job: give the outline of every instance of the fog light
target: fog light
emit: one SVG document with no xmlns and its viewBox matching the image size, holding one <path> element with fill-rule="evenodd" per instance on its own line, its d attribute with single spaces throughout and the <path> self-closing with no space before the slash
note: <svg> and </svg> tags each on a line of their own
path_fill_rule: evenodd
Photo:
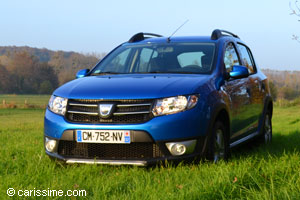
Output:
<svg viewBox="0 0 300 200">
<path fill-rule="evenodd" d="M 174 144 L 171 144 L 169 148 L 170 152 L 174 155 L 183 155 L 186 151 L 186 147 L 182 144 L 178 144 L 172 143 Z"/>
<path fill-rule="evenodd" d="M 196 144 L 196 140 L 188 140 L 190 141 L 174 142 L 166 143 L 166 145 L 171 154 L 175 156 L 179 156 L 185 154 L 193 153 Z"/>
<path fill-rule="evenodd" d="M 45 142 L 45 147 L 48 152 L 54 152 L 55 148 L 56 148 L 56 144 L 57 144 L 56 140 L 53 140 L 46 137 Z"/>
</svg>

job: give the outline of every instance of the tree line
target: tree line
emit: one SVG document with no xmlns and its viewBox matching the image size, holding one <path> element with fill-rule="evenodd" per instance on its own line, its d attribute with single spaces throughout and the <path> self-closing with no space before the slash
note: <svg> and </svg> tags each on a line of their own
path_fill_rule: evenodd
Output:
<svg viewBox="0 0 300 200">
<path fill-rule="evenodd" d="M 79 69 L 92 68 L 106 53 L 86 55 L 74 52 L 57 51 L 53 51 L 46 49 L 42 49 L 27 47 L 16 47 L 0 47 L 0 94 L 50 94 L 59 86 L 75 78 L 75 74 Z M 284 99 L 291 100 L 300 96 L 300 71 L 288 71 L 264 70 L 262 71 L 268 76 L 271 92 L 274 99 Z"/>
<path fill-rule="evenodd" d="M 300 97 L 300 71 L 281 71 L 271 70 L 267 69 L 269 70 L 262 70 L 268 78 L 269 80 L 269 84 L 273 99 L 283 99 L 292 100 L 296 98 Z"/>
<path fill-rule="evenodd" d="M 57 51 L 51 51 L 47 49 L 41 49 L 26 47 L 0 47 L 0 93 L 5 94 L 49 94 L 60 85 L 75 78 L 76 72 L 80 69 L 93 67 L 99 59 L 98 57 L 103 57 L 103 54 L 97 55 L 95 54 L 85 55 L 73 52 Z"/>
<path fill-rule="evenodd" d="M 58 80 L 57 76 L 54 71 L 53 68 L 46 63 L 39 62 L 36 57 L 32 56 L 25 52 L 20 53 L 16 53 L 6 66 L 0 64 L 0 89 L 1 93 L 7 93 L 30 94 L 47 94 L 51 92 L 54 88 L 58 86 Z"/>
</svg>

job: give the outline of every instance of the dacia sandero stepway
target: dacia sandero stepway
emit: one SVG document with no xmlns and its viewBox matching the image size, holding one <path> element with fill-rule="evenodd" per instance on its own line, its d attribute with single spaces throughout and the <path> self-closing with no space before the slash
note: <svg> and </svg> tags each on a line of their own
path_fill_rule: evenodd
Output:
<svg viewBox="0 0 300 200">
<path fill-rule="evenodd" d="M 256 139 L 268 143 L 272 138 L 272 125 L 271 121 L 273 106 L 267 78 L 259 69 L 248 46 L 236 35 L 227 31 L 216 29 L 207 37 L 190 36 L 186 37 L 164 37 L 160 35 L 149 33 L 137 33 L 126 42 L 118 46 L 90 70 L 86 69 L 78 71 L 75 79 L 56 89 L 51 97 L 45 114 L 44 127 L 44 137 L 45 151 L 50 157 L 70 163 L 83 163 L 145 165 L 158 162 L 192 160 L 200 158 L 215 161 L 229 158 L 231 148 L 250 139 Z"/>
</svg>

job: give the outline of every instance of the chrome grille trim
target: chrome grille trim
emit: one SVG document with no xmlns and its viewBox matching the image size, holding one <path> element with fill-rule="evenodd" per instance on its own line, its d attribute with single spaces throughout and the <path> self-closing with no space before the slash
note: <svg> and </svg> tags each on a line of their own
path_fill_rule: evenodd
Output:
<svg viewBox="0 0 300 200">
<path fill-rule="evenodd" d="M 142 114 L 147 114 L 151 112 L 149 111 L 143 111 L 139 112 L 118 112 L 112 114 L 117 116 L 120 115 L 127 115 Z"/>
<path fill-rule="evenodd" d="M 96 116 L 99 114 L 95 112 L 87 112 L 77 111 L 69 110 L 66 112 L 70 113 L 79 114 L 92 115 Z"/>
<path fill-rule="evenodd" d="M 128 107 L 141 106 L 151 106 L 151 103 L 146 103 L 148 104 L 118 104 L 117 107 Z"/>
<path fill-rule="evenodd" d="M 98 105 L 96 104 L 87 104 L 73 103 L 69 103 L 70 106 L 77 106 L 90 107 L 98 107 Z"/>
</svg>

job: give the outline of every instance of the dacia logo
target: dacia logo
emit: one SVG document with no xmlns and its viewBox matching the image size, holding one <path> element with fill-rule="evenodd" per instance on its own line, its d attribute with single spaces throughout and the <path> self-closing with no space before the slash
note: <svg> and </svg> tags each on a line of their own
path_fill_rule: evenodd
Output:
<svg viewBox="0 0 300 200">
<path fill-rule="evenodd" d="M 111 116 L 114 104 L 99 104 L 99 109 L 100 117 L 103 118 L 109 118 Z"/>
</svg>

